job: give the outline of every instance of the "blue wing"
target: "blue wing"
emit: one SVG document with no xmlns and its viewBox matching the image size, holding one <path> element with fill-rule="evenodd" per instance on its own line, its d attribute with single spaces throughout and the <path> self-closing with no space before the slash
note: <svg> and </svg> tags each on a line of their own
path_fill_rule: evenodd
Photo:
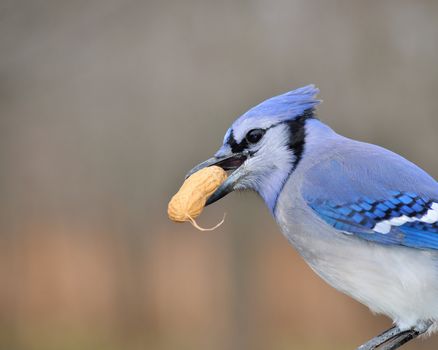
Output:
<svg viewBox="0 0 438 350">
<path fill-rule="evenodd" d="M 399 245 L 423 249 L 438 249 L 438 183 L 424 171 L 400 156 L 377 146 L 350 141 L 345 149 L 336 150 L 335 155 L 317 164 L 307 171 L 302 192 L 304 198 L 317 215 L 331 226 L 347 234 L 351 234 L 366 240 L 389 245 Z"/>
</svg>

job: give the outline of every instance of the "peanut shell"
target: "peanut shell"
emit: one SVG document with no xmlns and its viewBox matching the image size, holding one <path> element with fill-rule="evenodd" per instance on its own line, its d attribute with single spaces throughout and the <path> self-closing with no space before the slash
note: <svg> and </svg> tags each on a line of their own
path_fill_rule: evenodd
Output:
<svg viewBox="0 0 438 350">
<path fill-rule="evenodd" d="M 190 221 L 199 216 L 203 209 L 208 198 L 227 178 L 227 173 L 221 168 L 217 166 L 211 166 L 202 169 L 192 175 L 187 179 L 185 181 L 178 192 L 173 196 L 168 205 L 168 215 L 171 220 L 177 222 L 181 222 Z"/>
</svg>

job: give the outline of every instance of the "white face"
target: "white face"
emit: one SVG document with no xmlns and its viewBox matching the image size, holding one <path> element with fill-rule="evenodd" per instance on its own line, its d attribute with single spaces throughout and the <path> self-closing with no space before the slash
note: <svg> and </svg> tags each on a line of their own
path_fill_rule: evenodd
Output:
<svg viewBox="0 0 438 350">
<path fill-rule="evenodd" d="M 247 149 L 251 155 L 237 170 L 240 176 L 235 188 L 238 190 L 245 189 L 251 189 L 260 193 L 265 192 L 278 183 L 280 173 L 289 172 L 295 159 L 293 152 L 288 146 L 290 135 L 288 126 L 282 123 L 267 129 L 260 141 L 254 144 L 248 143 Z"/>
<path fill-rule="evenodd" d="M 234 130 L 228 133 L 228 137 L 223 146 L 215 155 L 217 157 L 228 157 L 238 154 L 244 154 L 246 159 L 230 176 L 229 181 L 233 182 L 232 190 L 255 190 L 264 200 L 269 208 L 273 209 L 279 193 L 292 170 L 296 157 L 293 150 L 290 146 L 292 141 L 291 129 L 287 123 L 279 123 L 268 126 L 267 129 L 257 128 L 249 130 L 238 144 L 234 138 Z"/>
</svg>

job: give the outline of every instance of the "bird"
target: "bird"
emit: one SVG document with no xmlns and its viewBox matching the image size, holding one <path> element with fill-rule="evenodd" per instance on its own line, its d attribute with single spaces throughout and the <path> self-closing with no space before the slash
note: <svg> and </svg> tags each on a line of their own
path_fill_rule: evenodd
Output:
<svg viewBox="0 0 438 350">
<path fill-rule="evenodd" d="M 435 179 L 419 167 L 398 154 L 379 146 L 344 137 L 322 122 L 316 114 L 316 108 L 321 101 L 317 97 L 319 90 L 312 84 L 265 100 L 237 118 L 226 132 L 221 146 L 214 156 L 194 167 L 186 177 L 203 168 L 216 165 L 228 172 L 229 176 L 208 199 L 206 205 L 210 205 L 233 191 L 254 191 L 262 198 L 284 236 L 317 275 L 334 288 L 367 306 L 372 312 L 388 316 L 394 322 L 392 327 L 357 348 L 359 350 L 392 350 L 421 335 L 429 335 L 438 330 L 438 184 Z"/>
</svg>

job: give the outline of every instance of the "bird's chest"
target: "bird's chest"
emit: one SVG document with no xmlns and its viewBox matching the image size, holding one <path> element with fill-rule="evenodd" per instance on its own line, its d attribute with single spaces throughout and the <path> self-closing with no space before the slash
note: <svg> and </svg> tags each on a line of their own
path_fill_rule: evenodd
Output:
<svg viewBox="0 0 438 350">
<path fill-rule="evenodd" d="M 294 181 L 289 181 L 285 186 L 278 199 L 274 214 L 275 219 L 283 234 L 287 239 L 310 264 L 322 254 L 330 240 L 330 234 L 327 232 L 328 226 L 316 219 L 315 215 L 312 210 L 307 204 L 301 195 Z"/>
</svg>

